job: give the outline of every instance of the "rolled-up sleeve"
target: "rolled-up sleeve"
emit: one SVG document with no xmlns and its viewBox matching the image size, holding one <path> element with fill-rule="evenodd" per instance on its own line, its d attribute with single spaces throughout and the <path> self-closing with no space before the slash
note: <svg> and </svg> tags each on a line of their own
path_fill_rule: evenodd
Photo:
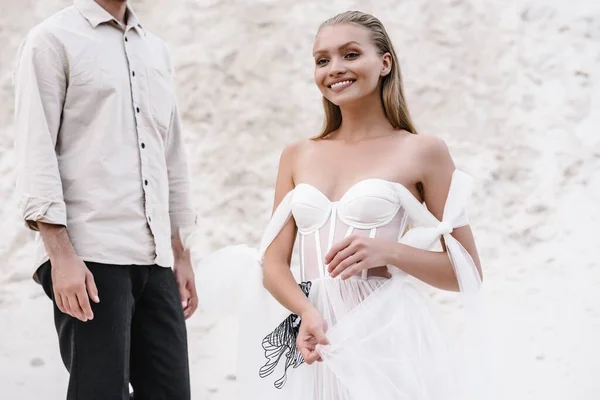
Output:
<svg viewBox="0 0 600 400">
<path fill-rule="evenodd" d="M 66 87 L 65 66 L 61 50 L 48 34 L 40 30 L 33 30 L 24 41 L 19 49 L 16 69 L 14 73 L 15 105 L 15 126 L 16 136 L 15 145 L 17 153 L 17 190 L 21 198 L 21 211 L 22 217 L 28 227 L 37 231 L 37 223 L 42 222 L 67 226 L 67 218 L 56 152 L 56 148 Z"/>
<path fill-rule="evenodd" d="M 177 105 L 175 104 L 172 111 L 171 120 L 167 141 L 166 152 L 166 159 L 169 184 L 169 213 L 171 230 L 172 236 L 178 236 L 181 240 L 184 246 L 186 246 L 187 240 L 196 228 L 197 220 L 197 216 L 192 204 L 191 195 L 191 187 L 190 183 L 186 151 L 184 145 L 180 117 Z"/>
</svg>

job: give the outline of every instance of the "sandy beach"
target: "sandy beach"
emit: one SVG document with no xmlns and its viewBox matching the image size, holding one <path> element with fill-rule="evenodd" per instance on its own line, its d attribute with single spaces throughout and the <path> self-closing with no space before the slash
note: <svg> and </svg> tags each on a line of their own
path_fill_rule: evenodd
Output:
<svg viewBox="0 0 600 400">
<path fill-rule="evenodd" d="M 500 384 L 499 400 L 595 400 L 600 398 L 600 264 L 597 253 L 600 216 L 600 3 L 589 0 L 518 1 L 462 0 L 293 1 L 289 0 L 132 0 L 143 26 L 164 40 L 171 50 L 177 72 L 177 94 L 182 114 L 199 227 L 191 242 L 195 262 L 223 246 L 245 243 L 256 247 L 270 213 L 279 153 L 287 143 L 316 134 L 322 123 L 321 97 L 313 82 L 312 42 L 319 23 L 339 12 L 355 8 L 381 18 L 393 39 L 400 58 L 409 105 L 421 133 L 440 136 L 447 142 L 457 166 L 477 180 L 469 212 L 484 269 L 497 378 Z M 63 399 L 68 377 L 60 359 L 50 302 L 30 277 L 35 267 L 30 256 L 32 237 L 20 220 L 15 184 L 12 72 L 17 48 L 29 28 L 72 2 L 68 0 L 0 0 L 0 398 L 10 400 Z M 193 400 L 230 400 L 235 388 L 235 322 L 232 317 L 219 318 L 199 312 L 188 322 Z"/>
</svg>

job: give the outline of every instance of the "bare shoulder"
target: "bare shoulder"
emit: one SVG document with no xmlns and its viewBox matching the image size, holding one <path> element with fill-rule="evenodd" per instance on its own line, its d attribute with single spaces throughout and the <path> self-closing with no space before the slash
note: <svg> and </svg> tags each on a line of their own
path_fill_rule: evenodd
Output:
<svg viewBox="0 0 600 400">
<path fill-rule="evenodd" d="M 423 163 L 436 169 L 452 163 L 452 159 L 449 148 L 445 141 L 438 136 L 426 134 L 417 134 L 419 135 L 414 135 L 410 138 L 412 149 L 419 162 Z"/>
<path fill-rule="evenodd" d="M 455 165 L 446 142 L 441 138 L 437 136 L 428 134 L 419 134 L 408 137 L 406 143 L 415 171 L 417 175 L 416 180 L 422 182 L 423 184 L 432 183 L 438 184 L 438 178 L 448 177 L 452 175 Z"/>
<path fill-rule="evenodd" d="M 284 147 L 281 153 L 280 160 L 282 162 L 289 162 L 295 158 L 299 152 L 301 147 L 301 143 L 300 141 L 297 141 L 290 143 Z"/>
<path fill-rule="evenodd" d="M 285 168 L 291 170 L 293 169 L 293 166 L 301 153 L 304 145 L 303 141 L 295 141 L 290 143 L 284 147 L 281 153 L 279 161 L 280 169 Z"/>
<path fill-rule="evenodd" d="M 313 140 L 307 139 L 301 139 L 286 145 L 281 154 L 280 159 L 280 170 L 282 169 L 287 170 L 292 177 L 296 176 L 296 171 L 301 170 L 303 165 L 307 162 L 305 161 L 310 159 L 311 154 L 314 150 L 315 144 Z"/>
<path fill-rule="evenodd" d="M 286 145 L 282 152 L 281 157 L 282 161 L 290 162 L 294 163 L 306 157 L 313 150 L 315 145 L 313 140 L 307 139 L 301 139 L 303 140 L 298 140 Z"/>
<path fill-rule="evenodd" d="M 445 141 L 441 138 L 437 136 L 428 134 L 418 134 L 416 135 L 411 135 L 410 140 L 412 146 L 415 152 L 418 156 L 426 158 L 429 160 L 450 155 L 449 149 Z"/>
</svg>

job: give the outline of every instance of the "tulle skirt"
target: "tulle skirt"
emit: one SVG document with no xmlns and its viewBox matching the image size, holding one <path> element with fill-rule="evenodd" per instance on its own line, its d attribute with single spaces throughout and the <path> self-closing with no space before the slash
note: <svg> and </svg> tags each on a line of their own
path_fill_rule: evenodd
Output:
<svg viewBox="0 0 600 400">
<path fill-rule="evenodd" d="M 447 338 L 441 335 L 426 298 L 403 275 L 395 275 L 390 279 L 375 277 L 342 280 L 338 278 L 324 278 L 302 283 L 302 288 L 327 322 L 328 328 L 326 335 L 331 345 L 317 347 L 324 361 L 306 365 L 294 345 L 300 319 L 281 306 L 263 287 L 255 250 L 244 246 L 238 246 L 215 253 L 204 262 L 203 271 L 223 269 L 225 265 L 244 263 L 243 284 L 224 283 L 227 287 L 219 286 L 214 280 L 201 302 L 211 302 L 228 292 L 227 301 L 231 302 L 231 296 L 237 296 L 239 307 L 236 311 L 240 318 L 238 341 L 238 372 L 239 394 L 237 398 L 269 400 L 284 399 L 313 400 L 431 400 L 462 399 L 456 384 L 456 364 L 447 352 Z M 199 282 L 201 296 L 206 284 Z M 216 312 L 233 311 L 220 309 Z"/>
</svg>

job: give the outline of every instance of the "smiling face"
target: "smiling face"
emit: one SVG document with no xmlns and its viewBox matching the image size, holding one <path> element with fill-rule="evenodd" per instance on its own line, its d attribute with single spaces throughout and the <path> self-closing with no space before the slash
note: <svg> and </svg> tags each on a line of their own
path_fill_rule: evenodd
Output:
<svg viewBox="0 0 600 400">
<path fill-rule="evenodd" d="M 315 62 L 314 80 L 324 97 L 335 105 L 342 106 L 375 95 L 379 98 L 379 87 L 381 78 L 389 74 L 391 67 L 391 55 L 387 53 L 381 55 L 371 38 L 370 30 L 356 24 L 348 23 L 341 23 L 325 26 L 319 33 L 315 41 L 313 53 Z"/>
</svg>

